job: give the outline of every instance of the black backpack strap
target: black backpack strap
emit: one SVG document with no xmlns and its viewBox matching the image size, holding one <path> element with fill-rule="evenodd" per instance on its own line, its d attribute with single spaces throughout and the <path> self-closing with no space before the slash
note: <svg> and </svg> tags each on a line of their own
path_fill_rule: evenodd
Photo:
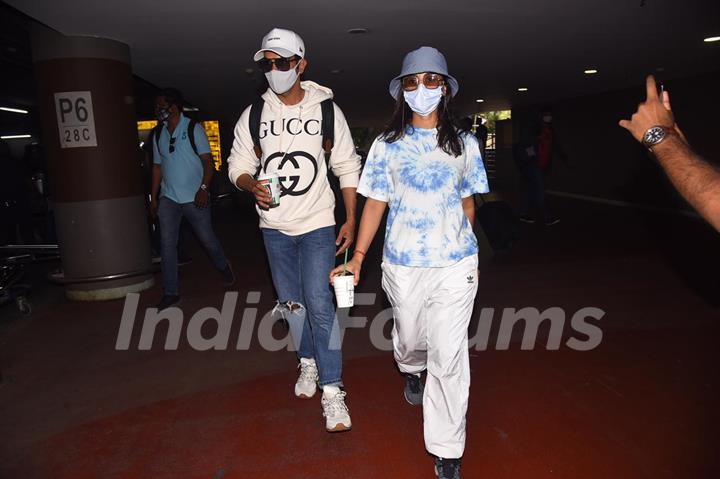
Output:
<svg viewBox="0 0 720 479">
<path fill-rule="evenodd" d="M 250 107 L 249 122 L 249 129 L 253 144 L 254 152 L 260 161 L 262 158 L 262 149 L 260 145 L 260 137 L 259 137 L 261 117 L 264 104 L 264 100 L 261 98 L 256 99 Z"/>
<path fill-rule="evenodd" d="M 334 104 L 332 99 L 327 99 L 321 102 L 322 116 L 322 144 L 326 159 L 328 162 L 334 143 Z"/>
<path fill-rule="evenodd" d="M 198 122 L 194 120 L 191 119 L 188 124 L 188 131 L 187 129 L 188 138 L 190 142 L 192 148 L 195 154 L 199 156 L 194 135 L 195 127 L 196 126 Z"/>
<path fill-rule="evenodd" d="M 149 135 L 149 141 L 154 141 L 156 146 L 159 152 L 159 138 L 163 124 L 162 122 L 158 122 L 156 126 L 152 129 Z"/>
</svg>

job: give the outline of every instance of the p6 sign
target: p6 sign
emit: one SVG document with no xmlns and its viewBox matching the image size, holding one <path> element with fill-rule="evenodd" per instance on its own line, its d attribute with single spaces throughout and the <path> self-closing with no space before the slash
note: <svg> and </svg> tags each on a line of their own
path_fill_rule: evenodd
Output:
<svg viewBox="0 0 720 479">
<path fill-rule="evenodd" d="M 94 120 L 91 91 L 83 91 L 81 92 L 65 92 L 55 93 L 55 104 L 58 127 L 59 131 L 61 148 L 92 147 L 96 147 L 97 143 Z"/>
</svg>

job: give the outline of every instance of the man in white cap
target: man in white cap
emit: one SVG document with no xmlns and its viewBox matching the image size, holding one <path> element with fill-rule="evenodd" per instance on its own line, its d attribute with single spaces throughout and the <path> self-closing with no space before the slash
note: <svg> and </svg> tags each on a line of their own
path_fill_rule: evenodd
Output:
<svg viewBox="0 0 720 479">
<path fill-rule="evenodd" d="M 299 80 L 307 65 L 305 46 L 301 38 L 293 31 L 275 28 L 263 38 L 261 49 L 254 56 L 255 61 L 268 80 L 269 88 L 261 98 L 243 112 L 235 128 L 232 151 L 228 160 L 230 180 L 239 188 L 254 195 L 274 284 L 278 297 L 277 311 L 287 320 L 298 352 L 300 374 L 294 388 L 298 398 L 311 398 L 319 385 L 322 390 L 322 406 L 327 430 L 331 432 L 350 430 L 351 423 L 342 382 L 342 363 L 339 327 L 327 278 L 335 263 L 335 257 L 343 252 L 354 242 L 356 193 L 361 165 L 344 114 L 332 101 L 332 91 L 313 82 Z M 328 168 L 338 177 L 346 213 L 346 221 L 335 235 L 335 197 L 327 178 Z M 256 178 L 257 172 L 264 174 L 277 174 L 281 188 L 279 205 Z"/>
</svg>

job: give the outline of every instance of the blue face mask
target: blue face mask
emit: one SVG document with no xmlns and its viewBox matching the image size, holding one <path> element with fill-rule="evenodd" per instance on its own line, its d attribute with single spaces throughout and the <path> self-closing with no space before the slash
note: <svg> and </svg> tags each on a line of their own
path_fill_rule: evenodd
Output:
<svg viewBox="0 0 720 479">
<path fill-rule="evenodd" d="M 404 98 L 412 111 L 422 116 L 427 116 L 436 110 L 443 96 L 442 87 L 431 89 L 426 88 L 424 85 L 420 84 L 414 91 L 403 91 Z"/>
</svg>

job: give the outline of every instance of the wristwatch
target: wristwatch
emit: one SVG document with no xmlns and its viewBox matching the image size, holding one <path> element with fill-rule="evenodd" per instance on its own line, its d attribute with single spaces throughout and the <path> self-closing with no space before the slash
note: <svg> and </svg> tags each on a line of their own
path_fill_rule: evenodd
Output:
<svg viewBox="0 0 720 479">
<path fill-rule="evenodd" d="M 201 189 L 205 191 L 207 191 L 207 185 L 203 184 L 201 184 L 200 186 L 200 190 Z"/>
<path fill-rule="evenodd" d="M 643 136 L 642 142 L 644 146 L 652 150 L 652 147 L 657 145 L 667 138 L 667 136 L 673 134 L 675 130 L 671 127 L 659 126 L 653 126 L 647 130 Z"/>
</svg>

